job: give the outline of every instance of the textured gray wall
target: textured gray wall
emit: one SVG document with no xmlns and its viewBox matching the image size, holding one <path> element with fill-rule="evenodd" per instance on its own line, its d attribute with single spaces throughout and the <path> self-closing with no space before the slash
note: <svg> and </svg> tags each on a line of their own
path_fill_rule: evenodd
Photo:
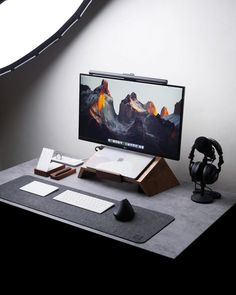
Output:
<svg viewBox="0 0 236 295">
<path fill-rule="evenodd" d="M 235 156 L 236 144 L 235 136 L 236 82 L 236 2 L 232 0 L 128 0 L 114 0 L 110 1 L 97 1 L 88 14 L 80 27 L 74 27 L 59 43 L 54 45 L 38 58 L 11 74 L 0 78 L 0 164 L 3 169 L 39 155 L 42 147 L 47 146 L 83 158 L 93 154 L 94 144 L 78 141 L 78 76 L 80 72 L 87 72 L 91 69 L 115 72 L 133 72 L 138 75 L 163 78 L 167 78 L 171 84 L 186 85 L 186 90 L 181 155 L 181 161 L 168 161 L 179 179 L 188 179 L 188 154 L 195 138 L 202 135 L 214 138 L 222 144 L 225 161 L 217 186 L 224 185 L 224 189 L 236 190 Z M 202 158 L 196 154 L 196 160 Z M 102 10 L 98 9 L 101 4 Z"/>
</svg>

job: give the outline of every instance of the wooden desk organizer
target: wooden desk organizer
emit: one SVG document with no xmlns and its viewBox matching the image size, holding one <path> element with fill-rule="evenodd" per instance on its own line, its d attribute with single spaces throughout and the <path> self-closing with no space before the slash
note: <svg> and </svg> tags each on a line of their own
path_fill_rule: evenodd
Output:
<svg viewBox="0 0 236 295">
<path fill-rule="evenodd" d="M 81 166 L 78 177 L 83 178 L 91 174 L 95 174 L 97 178 L 107 179 L 118 182 L 122 182 L 133 183 L 137 184 L 140 190 L 144 192 L 148 196 L 152 196 L 157 194 L 161 192 L 176 186 L 180 184 L 174 174 L 166 162 L 163 158 L 156 157 L 154 161 L 147 167 L 137 179 L 128 178 L 123 176 L 119 174 L 114 174 L 104 171 L 100 171 L 86 167 L 85 165 Z"/>
<path fill-rule="evenodd" d="M 34 174 L 46 177 L 47 177 L 51 176 L 49 175 L 56 172 L 60 170 L 65 168 L 65 166 L 66 165 L 62 164 L 57 167 L 53 169 L 46 171 L 39 170 L 35 168 L 34 170 Z"/>
</svg>

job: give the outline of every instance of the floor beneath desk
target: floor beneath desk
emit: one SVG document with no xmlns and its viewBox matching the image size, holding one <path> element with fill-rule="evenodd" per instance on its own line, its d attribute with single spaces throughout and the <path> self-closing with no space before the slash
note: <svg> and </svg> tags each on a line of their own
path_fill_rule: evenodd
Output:
<svg viewBox="0 0 236 295">
<path fill-rule="evenodd" d="M 159 266 L 192 265 L 217 266 L 221 263 L 229 268 L 235 265 L 236 259 L 236 243 L 234 238 L 235 230 L 235 226 L 236 206 L 233 207 L 181 254 L 174 260 L 113 240 L 71 226 L 0 202 L 0 237 L 1 239 L 0 250 L 4 255 L 4 264 L 27 265 L 34 261 L 34 265 L 42 264 L 46 265 L 48 264 L 61 265 L 65 263 L 77 265 L 81 268 L 87 267 L 91 268 L 96 265 L 111 265 L 115 267 L 125 266 L 131 269 L 142 266 L 142 268 L 154 266 L 156 268 Z"/>
</svg>

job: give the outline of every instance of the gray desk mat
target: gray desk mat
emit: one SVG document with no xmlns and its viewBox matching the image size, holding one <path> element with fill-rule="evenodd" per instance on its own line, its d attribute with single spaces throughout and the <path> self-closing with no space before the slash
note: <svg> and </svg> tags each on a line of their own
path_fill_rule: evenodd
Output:
<svg viewBox="0 0 236 295">
<path fill-rule="evenodd" d="M 45 180 L 40 179 L 35 177 L 26 175 L 6 183 L 0 186 L 0 198 L 7 200 L 11 202 L 55 216 L 99 231 L 125 239 L 137 243 L 144 243 L 174 220 L 174 217 L 166 214 L 135 206 L 133 206 L 135 212 L 135 216 L 131 221 L 125 222 L 118 221 L 113 215 L 114 207 L 111 208 L 101 214 L 96 213 L 64 203 L 52 199 L 57 195 L 68 189 L 72 191 L 79 192 L 102 199 L 112 201 L 117 206 L 119 202 L 114 200 L 93 194 L 90 194 L 80 190 L 75 189 Z M 45 197 L 38 196 L 21 190 L 19 188 L 35 180 L 59 187 L 59 190 Z"/>
</svg>

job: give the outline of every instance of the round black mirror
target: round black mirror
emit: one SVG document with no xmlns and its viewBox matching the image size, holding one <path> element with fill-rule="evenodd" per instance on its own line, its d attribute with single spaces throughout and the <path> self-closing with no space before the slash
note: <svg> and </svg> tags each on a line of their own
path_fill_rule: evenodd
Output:
<svg viewBox="0 0 236 295">
<path fill-rule="evenodd" d="M 23 64 L 39 55 L 48 47 L 59 40 L 82 16 L 93 0 L 42 0 L 38 1 L 26 0 L 0 0 L 0 38 L 1 42 L 0 57 L 0 75 L 5 74 L 19 67 Z"/>
</svg>

